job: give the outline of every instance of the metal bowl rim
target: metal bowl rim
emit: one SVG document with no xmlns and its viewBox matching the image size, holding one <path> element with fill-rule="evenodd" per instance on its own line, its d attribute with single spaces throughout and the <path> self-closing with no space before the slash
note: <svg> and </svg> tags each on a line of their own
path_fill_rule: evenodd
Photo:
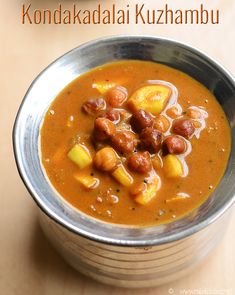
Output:
<svg viewBox="0 0 235 295">
<path fill-rule="evenodd" d="M 43 212 L 57 223 L 61 225 L 73 233 L 78 234 L 90 240 L 111 245 L 126 246 L 133 246 L 137 247 L 142 246 L 146 246 L 161 245 L 167 243 L 178 241 L 191 235 L 203 229 L 215 221 L 220 217 L 232 206 L 235 201 L 235 192 L 227 202 L 207 218 L 187 229 L 159 238 L 155 238 L 151 240 L 124 240 L 112 238 L 108 238 L 85 231 L 76 226 L 74 226 L 53 212 L 40 198 L 35 191 L 28 178 L 25 172 L 23 164 L 19 156 L 19 150 L 20 148 L 18 140 L 18 134 L 20 126 L 20 115 L 25 102 L 26 102 L 28 94 L 36 82 L 44 72 L 64 57 L 74 52 L 74 51 L 83 49 L 101 42 L 120 41 L 153 41 L 174 43 L 174 44 L 182 47 L 198 55 L 216 66 L 220 70 L 222 74 L 228 78 L 235 88 L 235 80 L 231 73 L 218 62 L 211 58 L 203 51 L 185 43 L 171 38 L 159 37 L 148 35 L 116 35 L 103 37 L 89 41 L 78 46 L 67 52 L 56 59 L 38 74 L 29 87 L 21 103 L 16 116 L 12 132 L 13 150 L 17 168 L 19 174 L 28 191 L 36 203 Z"/>
</svg>

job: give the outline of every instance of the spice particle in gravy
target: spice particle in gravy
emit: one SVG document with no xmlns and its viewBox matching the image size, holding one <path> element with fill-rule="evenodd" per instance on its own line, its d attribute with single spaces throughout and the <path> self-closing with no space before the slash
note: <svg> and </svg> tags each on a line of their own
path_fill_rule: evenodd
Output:
<svg viewBox="0 0 235 295">
<path fill-rule="evenodd" d="M 140 61 L 122 61 L 104 65 L 77 78 L 60 93 L 48 109 L 41 130 L 41 146 L 42 162 L 49 179 L 58 192 L 73 206 L 91 216 L 108 222 L 141 226 L 169 222 L 184 215 L 199 206 L 217 186 L 225 170 L 230 150 L 230 130 L 224 113 L 214 96 L 202 85 L 187 75 L 175 69 L 156 63 Z"/>
</svg>

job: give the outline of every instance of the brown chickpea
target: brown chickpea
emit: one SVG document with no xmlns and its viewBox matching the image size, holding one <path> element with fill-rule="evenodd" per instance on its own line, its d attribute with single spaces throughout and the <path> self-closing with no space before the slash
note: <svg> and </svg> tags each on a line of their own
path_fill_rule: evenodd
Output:
<svg viewBox="0 0 235 295">
<path fill-rule="evenodd" d="M 166 117 L 162 115 L 159 115 L 155 118 L 154 123 L 154 128 L 158 130 L 163 133 L 167 131 L 169 129 L 170 125 L 170 123 Z"/>
<path fill-rule="evenodd" d="M 128 167 L 133 171 L 138 173 L 145 174 L 149 172 L 152 168 L 152 165 L 149 152 L 145 151 L 143 152 L 139 152 L 135 153 L 131 156 L 128 159 Z"/>
<path fill-rule="evenodd" d="M 152 127 L 148 127 L 144 129 L 143 129 L 140 135 L 141 147 L 146 150 L 147 150 L 151 153 L 155 153 L 159 151 L 161 147 L 162 139 L 162 133 L 156 129 Z"/>
<path fill-rule="evenodd" d="M 117 87 L 111 89 L 107 91 L 106 95 L 106 99 L 108 103 L 111 107 L 118 107 L 122 106 L 122 105 L 126 100 L 128 96 L 128 94 L 127 89 L 121 86 L 117 86 Z"/>
<path fill-rule="evenodd" d="M 117 156 L 114 150 L 110 147 L 106 147 L 104 148 L 103 148 L 97 152 L 94 158 L 94 164 L 97 169 L 101 171 L 106 171 L 106 172 L 114 170 L 116 168 L 118 160 Z"/>
<path fill-rule="evenodd" d="M 116 127 L 113 122 L 106 118 L 98 118 L 95 120 L 94 127 L 94 139 L 98 141 L 103 141 L 108 139 L 115 135 L 116 131 Z"/>
<path fill-rule="evenodd" d="M 131 116 L 130 123 L 131 125 L 133 130 L 137 132 L 139 132 L 143 129 L 147 127 L 148 127 L 152 126 L 153 122 L 153 118 L 151 114 L 148 112 L 144 110 L 141 109 L 137 111 Z"/>
<path fill-rule="evenodd" d="M 181 154 L 185 152 L 186 148 L 186 144 L 184 140 L 178 136 L 172 135 L 173 136 L 169 136 L 163 141 L 162 148 L 164 154 Z"/>
<path fill-rule="evenodd" d="M 91 115 L 95 115 L 99 113 L 101 111 L 106 109 L 106 105 L 105 100 L 101 98 L 96 98 L 98 99 L 90 99 L 83 103 L 82 107 L 82 111 L 86 113 L 87 114 Z"/>
<path fill-rule="evenodd" d="M 134 133 L 130 131 L 119 131 L 112 137 L 111 142 L 114 149 L 121 153 L 127 154 L 133 152 L 137 145 L 137 141 L 136 137 Z"/>
<path fill-rule="evenodd" d="M 175 120 L 173 123 L 173 128 L 172 126 L 173 133 L 180 135 L 188 139 L 192 136 L 195 130 L 195 128 L 191 120 L 189 119 L 178 119 L 180 120 Z"/>
</svg>

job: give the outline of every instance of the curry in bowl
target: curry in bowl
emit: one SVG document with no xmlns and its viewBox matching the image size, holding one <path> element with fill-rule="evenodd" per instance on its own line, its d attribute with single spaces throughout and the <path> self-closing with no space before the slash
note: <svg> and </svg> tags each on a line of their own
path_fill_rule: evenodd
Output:
<svg viewBox="0 0 235 295">
<path fill-rule="evenodd" d="M 78 209 L 91 216 L 111 223 L 144 226 L 170 222 L 185 215 L 203 203 L 217 186 L 224 173 L 230 152 L 231 141 L 229 124 L 223 110 L 213 95 L 201 84 L 181 71 L 153 62 L 129 60 L 106 64 L 94 69 L 71 82 L 55 99 L 46 113 L 41 130 L 41 159 L 49 180 L 61 196 Z"/>
</svg>

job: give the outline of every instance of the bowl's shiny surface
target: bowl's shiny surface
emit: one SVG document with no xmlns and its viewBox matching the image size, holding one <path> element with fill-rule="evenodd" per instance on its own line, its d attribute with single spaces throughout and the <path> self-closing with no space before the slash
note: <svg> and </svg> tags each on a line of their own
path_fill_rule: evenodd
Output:
<svg viewBox="0 0 235 295">
<path fill-rule="evenodd" d="M 186 45 L 169 40 L 153 37 L 142 37 L 137 36 L 127 37 L 121 36 L 94 41 L 81 46 L 71 51 L 60 58 L 43 71 L 34 81 L 26 94 L 17 116 L 13 133 L 14 149 L 18 168 L 22 178 L 32 196 L 43 211 L 49 216 L 68 229 L 85 237 L 97 241 L 115 245 L 136 246 L 144 246 L 157 245 L 175 241 L 191 235 L 204 228 L 221 216 L 233 203 L 235 199 L 235 81 L 228 72 L 204 54 Z M 40 162 L 39 147 L 40 128 L 45 112 L 55 97 L 68 83 L 81 74 L 95 67 L 107 62 L 125 59 L 136 59 L 156 61 L 181 70 L 193 77 L 203 84 L 215 95 L 225 111 L 231 127 L 232 141 L 231 154 L 225 174 L 223 178 L 215 191 L 205 203 L 196 210 L 180 220 L 167 224 L 154 227 L 138 228 L 124 227 L 105 223 L 80 213 L 60 198 L 50 184 L 45 176 Z"/>
</svg>

